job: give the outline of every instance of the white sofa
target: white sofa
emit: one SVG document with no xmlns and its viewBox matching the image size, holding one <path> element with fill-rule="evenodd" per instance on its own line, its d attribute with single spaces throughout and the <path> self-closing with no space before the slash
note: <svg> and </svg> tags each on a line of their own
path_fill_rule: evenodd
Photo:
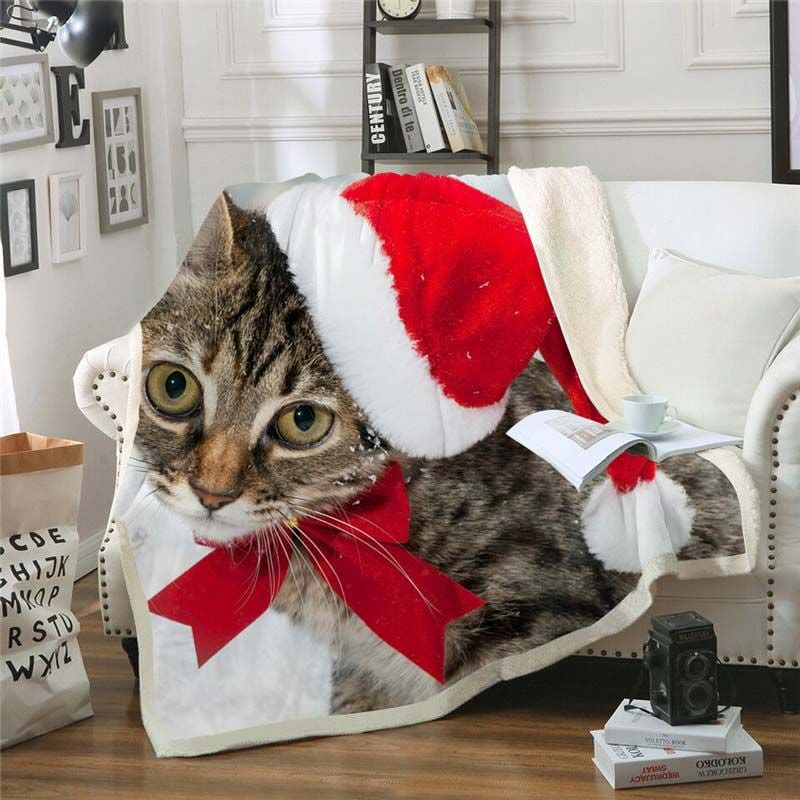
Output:
<svg viewBox="0 0 800 800">
<path fill-rule="evenodd" d="M 694 609 L 715 622 L 722 662 L 775 668 L 786 704 L 796 703 L 800 671 L 800 336 L 796 336 L 779 352 L 764 373 L 751 399 L 744 429 L 743 458 L 760 492 L 765 535 L 759 545 L 754 572 L 746 575 L 688 580 L 664 579 L 659 582 L 652 614 Z M 632 309 L 645 275 L 649 250 L 653 247 L 669 248 L 706 263 L 767 276 L 800 276 L 800 187 L 767 184 L 708 182 L 610 182 L 605 184 L 629 303 Z M 127 378 L 130 360 L 125 337 L 87 352 L 75 375 L 75 397 L 84 414 L 120 446 L 126 431 Z M 99 552 L 99 580 L 106 634 L 126 638 L 136 634 L 120 565 L 118 547 L 112 521 Z M 649 621 L 650 614 L 619 635 L 599 642 L 580 655 L 629 658 L 640 656 Z M 507 194 L 500 177 L 470 180 L 498 197 Z M 671 397 L 680 409 L 680 395 Z"/>
</svg>

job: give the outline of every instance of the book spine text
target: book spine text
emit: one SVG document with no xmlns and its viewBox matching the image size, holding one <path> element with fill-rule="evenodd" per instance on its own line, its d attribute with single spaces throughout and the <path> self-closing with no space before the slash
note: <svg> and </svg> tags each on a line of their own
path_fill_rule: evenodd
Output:
<svg viewBox="0 0 800 800">
<path fill-rule="evenodd" d="M 376 153 L 383 153 L 394 152 L 398 146 L 396 139 L 395 119 L 393 111 L 393 102 L 388 80 L 388 70 L 385 64 L 369 64 L 365 66 L 364 82 L 367 116 L 365 123 L 368 127 L 369 152 Z"/>
<path fill-rule="evenodd" d="M 390 71 L 391 86 L 399 124 L 404 139 L 406 151 L 410 153 L 424 151 L 425 146 L 414 106 L 407 76 L 404 67 L 393 67 Z"/>
<path fill-rule="evenodd" d="M 423 63 L 407 67 L 406 72 L 410 84 L 412 99 L 419 122 L 426 151 L 431 152 L 443 150 L 446 146 L 443 138 L 435 105 Z"/>
</svg>

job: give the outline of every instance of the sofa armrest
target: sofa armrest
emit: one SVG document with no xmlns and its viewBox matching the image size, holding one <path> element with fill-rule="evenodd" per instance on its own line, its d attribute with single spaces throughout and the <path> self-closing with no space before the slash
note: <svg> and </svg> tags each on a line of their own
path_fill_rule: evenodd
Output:
<svg viewBox="0 0 800 800">
<path fill-rule="evenodd" d="M 764 579 L 766 599 L 766 628 L 768 663 L 777 666 L 797 666 L 800 659 L 800 337 L 796 337 L 787 344 L 766 371 L 754 393 L 746 420 L 743 457 L 759 489 L 763 516 L 762 525 L 763 536 L 758 548 L 756 574 Z"/>
<path fill-rule="evenodd" d="M 123 336 L 90 350 L 84 355 L 73 376 L 74 393 L 77 405 L 86 418 L 100 430 L 112 439 L 118 439 L 125 427 L 128 394 L 130 362 L 129 336 Z"/>
<path fill-rule="evenodd" d="M 117 474 L 119 474 L 119 462 L 126 423 L 131 362 L 129 336 L 123 336 L 91 350 L 84 355 L 73 376 L 74 393 L 77 404 L 81 411 L 98 429 L 117 442 Z M 107 635 L 127 637 L 135 636 L 134 622 L 121 564 L 117 526 L 112 517 L 98 552 L 98 580 L 104 630 Z"/>
</svg>

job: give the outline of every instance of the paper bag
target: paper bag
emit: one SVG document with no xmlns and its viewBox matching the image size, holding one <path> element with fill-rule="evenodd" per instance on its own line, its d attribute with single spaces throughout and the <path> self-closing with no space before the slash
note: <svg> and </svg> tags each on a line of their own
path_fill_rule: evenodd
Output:
<svg viewBox="0 0 800 800">
<path fill-rule="evenodd" d="M 78 549 L 77 518 L 82 476 L 83 444 L 24 432 L 0 437 L 0 692 L 0 747 L 6 747 L 92 715 L 88 680 L 77 644 L 79 624 L 70 609 Z"/>
</svg>

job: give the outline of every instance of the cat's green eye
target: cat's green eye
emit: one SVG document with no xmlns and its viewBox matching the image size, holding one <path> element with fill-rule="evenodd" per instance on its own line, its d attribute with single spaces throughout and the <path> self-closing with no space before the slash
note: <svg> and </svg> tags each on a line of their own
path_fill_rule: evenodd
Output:
<svg viewBox="0 0 800 800">
<path fill-rule="evenodd" d="M 322 441 L 328 434 L 333 426 L 334 416 L 330 410 L 313 403 L 304 403 L 300 402 L 287 407 L 280 411 L 274 423 L 274 427 L 278 437 L 283 443 L 291 447 L 306 447 L 314 445 Z"/>
<path fill-rule="evenodd" d="M 202 390 L 196 378 L 186 369 L 176 364 L 165 362 L 154 365 L 148 373 L 146 384 L 146 390 L 149 401 L 158 412 L 166 416 L 175 417 L 186 417 L 198 409 L 202 400 Z"/>
</svg>

